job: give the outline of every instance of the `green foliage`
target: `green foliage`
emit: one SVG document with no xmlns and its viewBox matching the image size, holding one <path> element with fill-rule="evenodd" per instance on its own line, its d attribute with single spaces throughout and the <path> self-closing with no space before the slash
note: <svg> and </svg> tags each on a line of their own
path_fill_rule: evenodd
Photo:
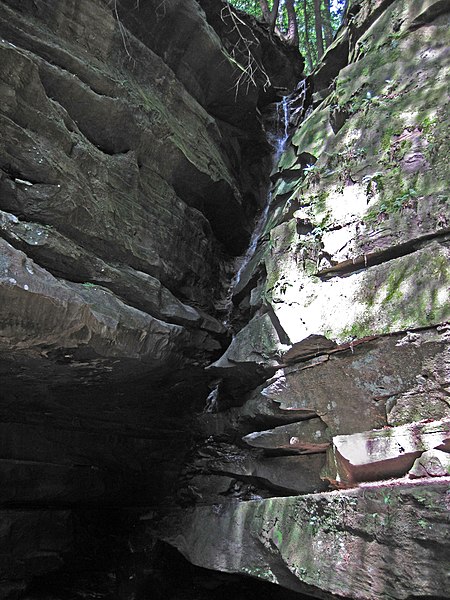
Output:
<svg viewBox="0 0 450 600">
<path fill-rule="evenodd" d="M 231 0 L 230 3 L 231 4 L 238 9 L 248 13 L 258 19 L 262 19 L 262 12 L 259 0 Z"/>
<path fill-rule="evenodd" d="M 422 130 L 425 135 L 429 135 L 437 124 L 437 120 L 436 116 L 432 115 L 434 116 L 427 115 L 422 121 L 421 125 L 420 126 Z"/>
<path fill-rule="evenodd" d="M 306 0 L 306 14 L 307 28 L 305 22 L 305 9 L 303 0 L 295 0 L 294 6 L 297 19 L 299 34 L 299 49 L 301 53 L 307 60 L 307 64 L 308 70 L 312 70 L 318 61 L 317 45 L 315 25 L 314 0 Z M 337 30 L 341 24 L 346 2 L 345 0 L 330 0 L 330 22 L 328 22 L 328 17 L 324 2 L 322 1 L 321 17 L 323 22 L 323 32 L 325 40 L 325 29 L 329 27 L 333 35 Z M 259 0 L 229 0 L 230 4 L 236 8 L 245 12 L 251 15 L 258 20 L 263 21 L 263 14 Z M 288 18 L 285 4 L 280 2 L 280 9 L 277 17 L 276 26 L 284 35 L 287 31 L 288 27 Z M 268 6 L 270 10 L 273 5 L 273 0 L 268 0 Z"/>
<path fill-rule="evenodd" d="M 340 339 L 348 341 L 349 340 L 361 339 L 370 335 L 373 333 L 373 330 L 368 323 L 363 321 L 354 323 L 349 327 L 342 330 L 339 335 Z"/>
<path fill-rule="evenodd" d="M 382 493 L 383 503 L 386 505 L 391 505 L 392 503 L 392 496 L 391 492 L 387 491 L 389 492 L 382 491 Z"/>
<path fill-rule="evenodd" d="M 372 222 L 379 219 L 381 217 L 399 212 L 404 208 L 410 204 L 411 200 L 417 197 L 417 193 L 416 190 L 411 188 L 400 196 L 393 197 L 385 199 L 376 205 L 367 212 L 364 218 L 365 223 Z"/>
</svg>

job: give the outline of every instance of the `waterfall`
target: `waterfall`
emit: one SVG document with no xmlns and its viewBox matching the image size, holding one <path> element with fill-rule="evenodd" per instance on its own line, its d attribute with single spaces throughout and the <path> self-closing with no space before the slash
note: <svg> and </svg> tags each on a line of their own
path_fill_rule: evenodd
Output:
<svg viewBox="0 0 450 600">
<path fill-rule="evenodd" d="M 274 133 L 268 136 L 269 140 L 274 148 L 272 164 L 274 168 L 285 150 L 288 139 L 289 131 L 289 104 L 288 97 L 284 96 L 281 102 L 276 104 L 276 124 Z M 266 224 L 269 212 L 272 195 L 270 189 L 267 194 L 265 205 L 259 217 L 251 237 L 250 243 L 245 255 L 232 283 L 232 290 L 234 290 L 239 283 L 242 273 L 252 258 L 258 245 L 259 238 Z"/>
<path fill-rule="evenodd" d="M 289 104 L 288 97 L 284 96 L 281 102 L 276 104 L 277 118 L 277 131 L 275 141 L 275 146 L 274 163 L 275 166 L 285 149 L 288 138 L 289 124 Z M 281 123 L 281 133 L 279 130 L 278 124 Z"/>
</svg>

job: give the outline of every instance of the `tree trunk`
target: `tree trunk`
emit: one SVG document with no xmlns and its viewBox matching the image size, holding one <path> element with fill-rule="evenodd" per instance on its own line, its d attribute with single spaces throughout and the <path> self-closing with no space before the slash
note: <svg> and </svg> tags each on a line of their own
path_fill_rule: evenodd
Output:
<svg viewBox="0 0 450 600">
<path fill-rule="evenodd" d="M 314 0 L 315 29 L 316 35 L 316 44 L 317 50 L 318 58 L 319 62 L 324 52 L 324 47 L 322 29 L 321 3 L 321 0 Z"/>
<path fill-rule="evenodd" d="M 331 17 L 330 0 L 323 0 L 324 10 L 323 20 L 324 24 L 325 43 L 327 48 L 331 44 L 333 37 L 333 31 Z"/>
<path fill-rule="evenodd" d="M 313 69 L 313 60 L 311 47 L 311 43 L 309 33 L 309 19 L 307 9 L 307 0 L 303 0 L 303 5 L 304 25 L 305 43 L 308 66 L 310 73 Z"/>
<path fill-rule="evenodd" d="M 276 21 L 278 13 L 280 0 L 274 0 L 273 6 L 271 10 L 269 9 L 268 0 L 259 0 L 261 9 L 265 21 L 269 26 L 269 30 L 272 34 L 275 30 Z"/>
<path fill-rule="evenodd" d="M 263 18 L 266 23 L 270 23 L 271 13 L 271 12 L 268 5 L 268 1 L 266 0 L 259 0 Z"/>
<path fill-rule="evenodd" d="M 276 21 L 278 13 L 279 8 L 280 0 L 274 0 L 274 1 L 271 14 L 270 28 L 270 32 L 273 33 L 275 29 Z"/>
<path fill-rule="evenodd" d="M 299 44 L 299 40 L 298 25 L 297 16 L 294 5 L 294 0 L 285 0 L 285 4 L 288 17 L 288 29 L 286 38 L 288 43 L 293 47 L 298 48 Z"/>
</svg>

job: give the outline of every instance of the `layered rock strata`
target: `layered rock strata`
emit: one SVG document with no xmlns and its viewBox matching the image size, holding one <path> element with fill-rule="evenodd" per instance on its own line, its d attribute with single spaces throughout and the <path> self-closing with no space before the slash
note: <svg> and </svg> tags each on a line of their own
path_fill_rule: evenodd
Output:
<svg viewBox="0 0 450 600">
<path fill-rule="evenodd" d="M 447 571 L 449 510 L 448 433 L 450 377 L 448 271 L 450 218 L 445 176 L 448 160 L 448 6 L 439 0 L 350 2 L 345 22 L 312 78 L 301 79 L 302 63 L 271 40 L 263 26 L 235 14 L 220 1 L 97 2 L 5 0 L 0 5 L 1 148 L 0 159 L 1 308 L 0 353 L 1 595 L 9 599 L 46 594 L 49 571 L 79 579 L 78 594 L 140 599 L 148 594 L 146 583 L 157 558 L 156 537 L 171 544 L 198 566 L 261 579 L 318 598 L 342 597 L 373 599 L 448 597 Z M 268 215 L 253 255 L 243 264 L 233 292 L 234 311 L 229 315 L 226 297 L 235 258 L 246 250 L 256 211 L 264 205 L 270 170 L 269 149 L 259 113 L 284 90 L 295 88 L 290 141 L 271 176 L 274 183 Z M 252 40 L 255 80 L 244 78 L 248 46 L 239 47 L 240 33 Z M 87 572 L 96 585 L 83 583 Z M 330 491 L 330 486 L 355 488 Z"/>
<path fill-rule="evenodd" d="M 259 241 L 234 290 L 236 334 L 226 352 L 208 369 L 217 377 L 216 412 L 199 417 L 199 443 L 184 473 L 190 504 L 167 539 L 195 564 L 229 572 L 247 574 L 320 598 L 342 597 L 372 599 L 448 597 L 449 453 L 449 258 L 450 212 L 448 194 L 448 101 L 445 82 L 449 73 L 448 41 L 449 7 L 443 2 L 394 0 L 375 2 L 349 2 L 345 23 L 315 72 L 291 97 L 292 112 L 290 141 L 271 177 L 274 182 L 269 215 Z M 335 487 L 356 489 L 324 492 Z"/>
<path fill-rule="evenodd" d="M 0 128 L 0 444 L 1 554 L 6 561 L 0 571 L 1 597 L 16 597 L 33 576 L 47 573 L 76 555 L 73 544 L 84 518 L 74 519 L 70 509 L 84 507 L 154 505 L 173 496 L 176 477 L 190 446 L 192 413 L 204 405 L 210 377 L 203 370 L 228 344 L 223 305 L 235 258 L 246 249 L 266 178 L 262 169 L 270 150 L 259 111 L 279 96 L 279 89 L 293 88 L 303 69 L 300 56 L 289 55 L 259 27 L 252 34 L 256 70 L 254 81 L 240 81 L 243 51 L 227 23 L 234 13 L 218 20 L 223 3 L 205 2 L 204 8 L 194 0 L 157 2 L 61 1 L 6 0 L 0 3 Z M 240 29 L 250 35 L 250 21 L 240 20 Z"/>
<path fill-rule="evenodd" d="M 170 539 L 193 563 L 228 572 L 238 572 L 266 580 L 317 598 L 349 597 L 354 598 L 446 598 L 448 561 L 443 549 L 448 547 L 448 488 L 450 480 L 447 476 L 441 481 L 420 486 L 408 484 L 371 486 L 367 484 L 354 491 L 235 502 L 218 505 L 199 507 L 185 518 L 183 534 Z"/>
</svg>

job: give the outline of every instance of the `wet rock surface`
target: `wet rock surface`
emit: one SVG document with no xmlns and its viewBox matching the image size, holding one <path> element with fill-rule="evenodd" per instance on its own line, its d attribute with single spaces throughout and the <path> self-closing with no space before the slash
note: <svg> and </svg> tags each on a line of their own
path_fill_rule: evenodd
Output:
<svg viewBox="0 0 450 600">
<path fill-rule="evenodd" d="M 236 63 L 246 58 L 228 8 L 219 0 L 150 2 L 62 1 L 7 0 L 0 3 L 0 90 L 1 96 L 0 199 L 0 597 L 10 600 L 131 599 L 277 598 L 340 597 L 380 600 L 448 597 L 448 420 L 450 416 L 449 207 L 445 176 L 448 160 L 448 105 L 444 99 L 448 69 L 448 7 L 442 1 L 350 1 L 345 24 L 312 77 L 302 79 L 302 60 L 271 39 L 264 27 L 243 16 L 241 23 L 263 68 L 248 88 Z M 272 198 L 252 255 L 242 258 L 269 187 L 270 149 L 260 112 L 284 90 L 293 88 L 290 138 L 271 174 Z M 229 288 L 237 266 L 241 267 L 234 290 Z M 355 488 L 330 491 L 330 485 Z"/>
<path fill-rule="evenodd" d="M 235 336 L 224 354 L 209 367 L 219 381 L 214 406 L 197 420 L 200 439 L 184 473 L 184 483 L 192 491 L 187 508 L 168 539 L 194 563 L 227 572 L 247 574 L 317 597 L 382 598 L 448 597 L 446 555 L 448 551 L 448 432 L 450 372 L 448 359 L 449 281 L 448 264 L 450 212 L 444 165 L 448 163 L 448 106 L 443 82 L 448 73 L 448 8 L 442 2 L 350 2 L 345 23 L 313 75 L 291 95 L 290 139 L 272 175 L 273 187 L 268 217 L 252 255 L 243 268 L 233 295 Z M 323 484 L 355 490 L 321 493 Z M 268 464 L 276 466 L 276 477 L 267 471 Z M 296 464 L 295 487 L 290 465 Z"/>
</svg>

